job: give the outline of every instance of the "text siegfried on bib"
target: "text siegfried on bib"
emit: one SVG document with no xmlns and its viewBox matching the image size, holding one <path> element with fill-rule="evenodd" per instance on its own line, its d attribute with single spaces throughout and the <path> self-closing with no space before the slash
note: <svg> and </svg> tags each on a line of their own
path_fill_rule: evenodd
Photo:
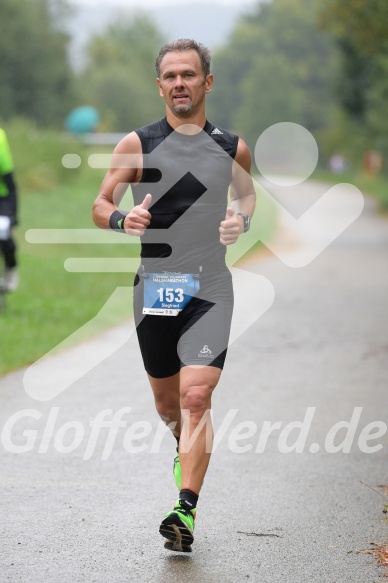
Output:
<svg viewBox="0 0 388 583">
<path fill-rule="evenodd" d="M 166 273 L 148 273 L 141 276 L 144 278 L 144 301 L 143 314 L 171 316 L 176 316 L 190 301 L 198 292 L 200 287 L 199 276 L 194 274 Z"/>
</svg>

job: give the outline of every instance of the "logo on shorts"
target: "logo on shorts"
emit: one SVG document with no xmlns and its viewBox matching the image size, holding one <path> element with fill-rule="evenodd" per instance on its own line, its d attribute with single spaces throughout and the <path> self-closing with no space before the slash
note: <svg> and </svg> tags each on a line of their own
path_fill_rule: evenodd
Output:
<svg viewBox="0 0 388 583">
<path fill-rule="evenodd" d="M 204 345 L 204 346 L 198 355 L 198 357 L 203 358 L 213 358 L 213 355 L 211 351 L 207 345 Z"/>
</svg>

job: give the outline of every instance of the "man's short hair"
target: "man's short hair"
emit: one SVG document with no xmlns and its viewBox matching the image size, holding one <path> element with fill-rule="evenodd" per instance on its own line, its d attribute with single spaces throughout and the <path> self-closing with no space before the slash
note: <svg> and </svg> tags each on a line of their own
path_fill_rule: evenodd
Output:
<svg viewBox="0 0 388 583">
<path fill-rule="evenodd" d="M 202 44 L 192 39 L 176 39 L 178 40 L 171 41 L 162 46 L 160 50 L 155 64 L 156 68 L 157 77 L 160 78 L 160 67 L 162 60 L 167 53 L 177 51 L 182 51 L 195 50 L 198 54 L 200 59 L 202 72 L 205 78 L 210 74 L 211 55 L 209 49 Z"/>
</svg>

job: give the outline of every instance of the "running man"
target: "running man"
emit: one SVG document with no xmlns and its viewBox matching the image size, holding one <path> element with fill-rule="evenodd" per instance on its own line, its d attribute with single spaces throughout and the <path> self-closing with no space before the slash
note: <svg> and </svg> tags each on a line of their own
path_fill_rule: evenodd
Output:
<svg viewBox="0 0 388 583">
<path fill-rule="evenodd" d="M 189 39 L 179 39 L 162 46 L 156 61 L 157 86 L 166 106 L 166 117 L 130 133 L 116 146 L 111 166 L 104 179 L 93 209 L 93 220 L 99 228 L 117 230 L 132 236 L 141 237 L 141 264 L 134 281 L 134 312 L 140 349 L 159 415 L 170 428 L 177 441 L 177 454 L 174 461 L 174 475 L 180 496 L 173 509 L 163 518 L 159 531 L 166 538 L 165 547 L 170 550 L 191 551 L 198 498 L 210 459 L 212 434 L 209 439 L 211 396 L 220 378 L 226 356 L 233 306 L 233 293 L 231 275 L 225 264 L 226 246 L 235 243 L 240 235 L 248 230 L 255 205 L 256 194 L 250 174 L 251 160 L 249 149 L 241 138 L 208 122 L 205 113 L 205 98 L 212 90 L 213 76 L 210 72 L 210 54 L 206 46 Z M 135 206 L 128 213 L 118 208 L 127 187 L 131 185 Z M 229 186 L 231 201 L 228 207 Z"/>
</svg>

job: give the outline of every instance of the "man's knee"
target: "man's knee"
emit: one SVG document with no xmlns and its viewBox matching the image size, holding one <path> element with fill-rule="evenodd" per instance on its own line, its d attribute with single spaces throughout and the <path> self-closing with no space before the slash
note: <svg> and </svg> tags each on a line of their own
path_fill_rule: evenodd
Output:
<svg viewBox="0 0 388 583">
<path fill-rule="evenodd" d="M 209 407 L 211 398 L 211 391 L 209 386 L 203 385 L 205 386 L 191 386 L 187 387 L 182 391 L 181 402 L 181 409 L 189 410 L 191 414 L 202 413 Z"/>
<path fill-rule="evenodd" d="M 164 421 L 169 422 L 170 419 L 176 419 L 178 413 L 180 408 L 179 389 L 179 374 L 169 377 L 160 379 L 149 376 L 150 383 L 154 394 L 155 407 L 159 415 Z"/>
<path fill-rule="evenodd" d="M 154 396 L 155 400 L 155 407 L 160 417 L 167 421 L 175 417 L 177 412 L 180 408 L 179 397 L 174 395 L 169 394 L 165 395 L 161 394 L 162 395 Z"/>
<path fill-rule="evenodd" d="M 180 391 L 181 396 L 180 399 L 181 409 L 190 411 L 191 416 L 200 418 L 211 406 L 211 399 L 212 393 L 218 381 L 218 377 L 213 375 L 204 374 L 201 379 L 201 375 L 195 375 L 190 378 L 186 379 L 186 382 L 182 383 Z"/>
</svg>

